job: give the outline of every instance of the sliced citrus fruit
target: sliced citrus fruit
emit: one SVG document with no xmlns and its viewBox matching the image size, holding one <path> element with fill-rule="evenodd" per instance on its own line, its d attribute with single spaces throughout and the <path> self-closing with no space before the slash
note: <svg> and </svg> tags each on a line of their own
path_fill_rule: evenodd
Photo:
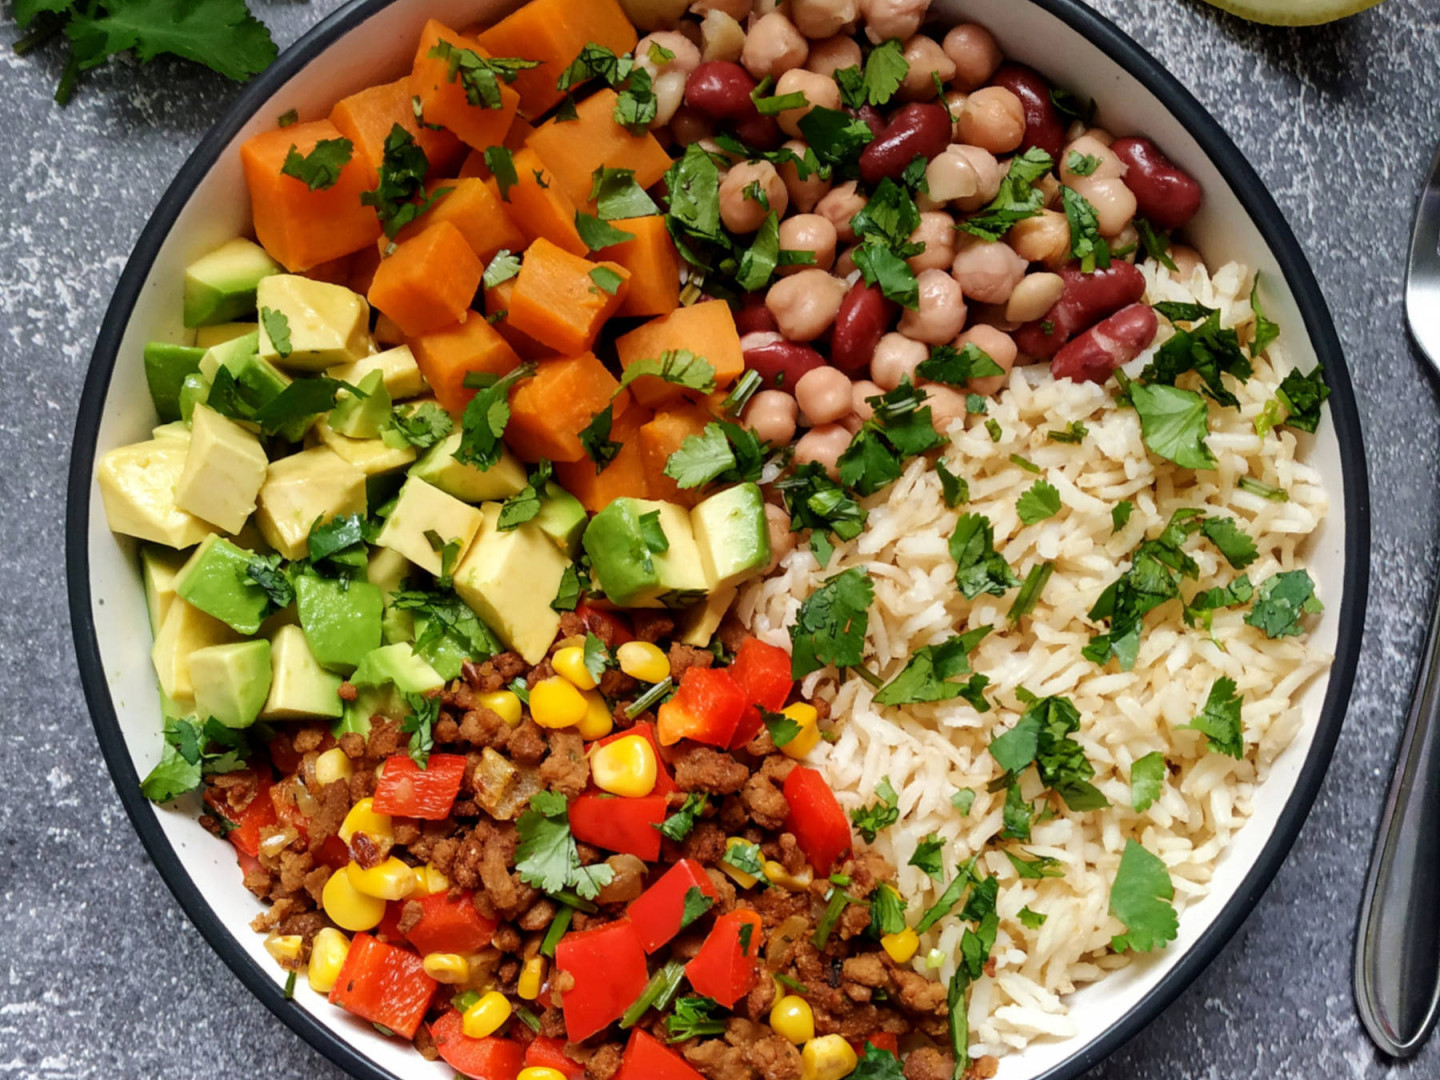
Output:
<svg viewBox="0 0 1440 1080">
<path fill-rule="evenodd" d="M 1274 25 L 1316 25 L 1331 22 L 1360 12 L 1375 6 L 1383 0 L 1206 0 L 1212 5 L 1252 21 Z"/>
</svg>

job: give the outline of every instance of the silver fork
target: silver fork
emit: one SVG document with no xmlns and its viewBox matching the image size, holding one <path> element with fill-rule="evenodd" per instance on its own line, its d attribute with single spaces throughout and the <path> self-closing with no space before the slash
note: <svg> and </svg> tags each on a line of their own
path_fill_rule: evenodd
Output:
<svg viewBox="0 0 1440 1080">
<path fill-rule="evenodd" d="M 1360 1019 L 1381 1051 L 1401 1059 L 1417 1054 L 1440 1016 L 1440 599 L 1437 608 L 1373 855 L 1360 915 L 1355 958 L 1355 991 Z M 1417 210 L 1408 271 L 1406 302 L 1409 326 L 1423 356 L 1440 373 L 1440 157 L 1438 153 Z"/>
</svg>

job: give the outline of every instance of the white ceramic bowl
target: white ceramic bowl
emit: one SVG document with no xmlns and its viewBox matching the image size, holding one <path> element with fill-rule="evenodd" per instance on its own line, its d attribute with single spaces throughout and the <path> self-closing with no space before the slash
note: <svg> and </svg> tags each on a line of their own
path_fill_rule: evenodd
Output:
<svg viewBox="0 0 1440 1080">
<path fill-rule="evenodd" d="M 252 84 L 197 148 L 161 202 L 130 260 L 103 325 L 80 405 L 69 485 L 67 555 L 72 616 L 81 674 L 100 742 L 128 813 L 165 880 L 210 943 L 261 1000 L 308 1041 L 357 1077 L 451 1080 L 453 1069 L 423 1061 L 412 1049 L 324 1002 L 300 980 L 293 1003 L 282 998 L 283 976 L 247 925 L 261 907 L 241 886 L 231 847 L 203 832 L 191 807 L 163 810 L 143 800 L 137 784 L 161 753 L 161 723 L 150 659 L 145 604 L 133 545 L 109 533 L 94 481 L 96 457 L 114 447 L 144 438 L 155 421 L 139 357 L 146 340 L 181 340 L 179 282 L 187 262 L 247 228 L 249 203 L 238 156 L 239 143 L 294 107 L 303 119 L 323 117 L 336 99 L 407 71 L 420 28 L 428 16 L 462 27 L 517 7 L 514 0 L 358 0 L 321 23 Z M 1258 791 L 1253 816 L 1221 861 L 1208 897 L 1185 912 L 1173 944 L 1072 996 L 1073 1039 L 1038 1043 L 1001 1063 L 1000 1080 L 1056 1080 L 1077 1075 L 1120 1045 L 1172 1001 L 1234 933 L 1284 860 L 1319 787 L 1343 719 L 1360 644 L 1368 575 L 1369 515 L 1363 448 L 1351 382 L 1322 296 L 1290 231 L 1259 179 L 1208 114 L 1159 64 L 1107 21 L 1074 0 L 934 0 L 936 21 L 971 19 L 990 27 L 1010 58 L 1033 65 L 1059 84 L 1096 99 L 1108 130 L 1149 135 L 1205 186 L 1207 202 L 1189 231 L 1212 265 L 1236 259 L 1263 272 L 1266 310 L 1284 329 L 1291 354 L 1304 369 L 1323 361 L 1333 393 L 1329 413 L 1310 454 L 1329 482 L 1334 505 L 1310 552 L 1309 564 L 1327 608 L 1314 645 L 1337 656 L 1328 678 L 1311 685 L 1303 700 L 1306 724 Z"/>
</svg>

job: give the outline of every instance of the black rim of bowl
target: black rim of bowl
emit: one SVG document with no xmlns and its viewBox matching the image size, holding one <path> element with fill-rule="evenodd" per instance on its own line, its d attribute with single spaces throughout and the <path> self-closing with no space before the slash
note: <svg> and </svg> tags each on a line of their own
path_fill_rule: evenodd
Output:
<svg viewBox="0 0 1440 1080">
<path fill-rule="evenodd" d="M 1370 507 L 1362 438 L 1352 382 L 1322 293 L 1292 231 L 1258 175 L 1211 115 L 1170 73 L 1114 24 L 1075 0 L 1031 0 L 1095 44 L 1148 89 L 1186 127 L 1221 171 L 1279 262 L 1331 387 L 1330 411 L 1341 449 L 1346 525 L 1344 585 L 1335 658 L 1314 740 L 1274 829 L 1239 888 L 1190 949 L 1147 994 L 1097 1038 L 1036 1079 L 1065 1080 L 1080 1074 L 1120 1047 L 1160 1013 L 1199 975 L 1240 927 L 1281 866 L 1305 820 L 1322 781 L 1341 729 L 1358 661 L 1369 577 Z M 78 411 L 67 495 L 66 561 L 71 620 L 82 683 L 100 746 L 129 817 L 167 886 L 208 942 L 245 985 L 279 1018 L 338 1066 L 365 1080 L 398 1080 L 301 1007 L 286 1001 L 281 987 L 240 946 L 197 889 L 142 795 L 105 680 L 92 608 L 88 546 L 92 476 L 101 415 L 118 351 L 142 284 L 183 206 L 245 122 L 286 82 L 333 43 L 394 1 L 357 0 L 319 23 L 246 88 L 221 120 L 206 134 L 164 194 L 125 267 L 99 333 Z"/>
</svg>

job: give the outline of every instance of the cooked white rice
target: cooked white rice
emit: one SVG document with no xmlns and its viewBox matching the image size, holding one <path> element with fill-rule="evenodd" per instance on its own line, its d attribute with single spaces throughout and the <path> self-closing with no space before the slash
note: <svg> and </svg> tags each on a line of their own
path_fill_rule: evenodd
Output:
<svg viewBox="0 0 1440 1080">
<path fill-rule="evenodd" d="M 942 888 L 908 862 L 920 840 L 933 832 L 946 840 L 946 873 L 1000 836 L 1004 794 L 985 791 L 1000 769 L 987 754 L 988 743 L 1024 711 L 1015 690 L 1070 697 L 1083 717 L 1078 736 L 1111 808 L 1089 813 L 1060 812 L 1035 826 L 1026 850 L 1064 863 L 1064 877 L 1022 881 L 997 846 L 981 856 L 982 867 L 1000 879 L 995 974 L 974 982 L 969 1012 L 973 1055 L 1013 1052 L 1037 1037 L 1073 1035 L 1064 995 L 1129 961 L 1107 948 L 1124 926 L 1107 914 L 1110 886 L 1127 838 L 1134 837 L 1168 864 L 1179 910 L 1204 895 L 1221 852 L 1250 815 L 1254 788 L 1300 727 L 1299 693 L 1331 660 L 1298 637 L 1272 641 L 1243 621 L 1244 609 L 1215 612 L 1212 637 L 1184 624 L 1176 602 L 1149 613 L 1135 670 L 1097 667 L 1080 652 L 1097 629 L 1085 615 L 1143 538 L 1156 535 L 1176 510 L 1191 506 L 1234 517 L 1258 545 L 1260 556 L 1246 571 L 1256 585 L 1276 572 L 1302 567 L 1305 545 L 1329 507 L 1320 475 L 1302 460 L 1295 432 L 1282 428 L 1260 439 L 1253 423 L 1291 368 L 1281 339 L 1257 362 L 1254 377 L 1236 390 L 1240 409 L 1210 409 L 1215 471 L 1191 472 L 1145 452 L 1136 412 L 1116 406 L 1112 389 L 1051 379 L 1046 367 L 1017 368 L 989 411 L 1004 433 L 993 443 L 981 416 L 958 421 L 944 456 L 952 471 L 970 481 L 970 502 L 955 511 L 944 507 L 938 475 L 925 459 L 914 460 L 894 486 L 869 500 L 869 526 L 857 540 L 842 544 L 824 570 L 804 546 L 740 596 L 739 615 L 762 639 L 785 646 L 797 609 L 823 580 L 849 567 L 863 567 L 876 585 L 867 638 L 867 663 L 888 681 L 917 649 L 986 623 L 997 627 L 972 657 L 975 670 L 990 677 L 991 712 L 980 714 L 964 700 L 883 709 L 872 705 L 873 689 L 857 677 L 838 685 L 833 667 L 807 677 L 803 690 L 831 702 L 838 740 L 815 754 L 846 808 L 874 803 L 876 786 L 887 776 L 899 794 L 900 823 L 881 831 L 874 846 L 896 865 L 913 924 Z M 960 512 L 987 514 L 999 549 L 1021 577 L 1040 560 L 1057 566 L 1032 616 L 1013 629 L 1005 619 L 1015 593 L 967 601 L 956 587 L 947 542 Z M 1148 301 L 1194 301 L 1221 309 L 1225 327 L 1251 325 L 1250 272 L 1230 264 L 1211 277 L 1200 267 L 1185 286 L 1147 263 Z M 1244 701 L 1245 759 L 1207 752 L 1204 735 L 1181 727 L 1197 716 L 1215 679 L 1234 678 Z M 1028 528 L 1017 519 L 1016 501 L 1038 478 L 1010 461 L 1016 453 L 1035 463 L 1062 495 L 1061 513 Z M 1152 751 L 1163 751 L 1172 769 L 1161 796 L 1142 814 L 1130 808 L 1130 763 Z M 914 963 L 920 970 L 931 947 L 946 956 L 938 976 L 949 979 L 964 926 L 952 916 L 930 931 Z M 1187 547 L 1201 569 L 1198 589 L 1228 584 L 1236 574 L 1210 544 L 1194 538 Z M 1247 475 L 1289 492 L 1289 502 L 1275 503 L 1236 486 Z M 1079 419 L 1090 432 L 1079 446 L 1050 442 L 1045 434 Z M 1112 534 L 1111 508 L 1122 499 L 1135 504 L 1127 526 Z M 968 816 L 959 816 L 950 799 L 960 787 L 978 792 Z M 1026 929 L 1016 916 L 1024 906 L 1048 917 L 1039 929 Z M 1027 799 L 1041 794 L 1031 769 Z"/>
</svg>

